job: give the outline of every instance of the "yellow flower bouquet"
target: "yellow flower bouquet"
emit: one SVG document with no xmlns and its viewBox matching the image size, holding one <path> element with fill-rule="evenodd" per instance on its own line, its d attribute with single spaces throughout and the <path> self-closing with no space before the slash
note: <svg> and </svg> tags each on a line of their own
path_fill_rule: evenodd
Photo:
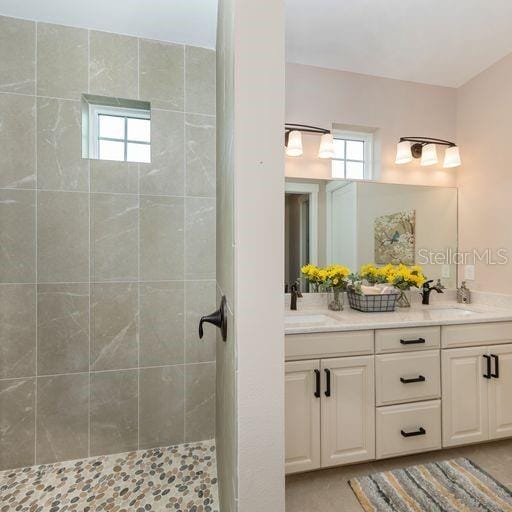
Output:
<svg viewBox="0 0 512 512">
<path fill-rule="evenodd" d="M 347 267 L 337 264 L 330 265 L 326 267 L 318 267 L 309 263 L 301 268 L 301 272 L 313 286 L 314 291 L 326 290 L 332 290 L 333 294 L 333 298 L 329 303 L 329 308 L 336 311 L 341 311 L 343 308 L 341 292 L 347 289 L 348 277 L 351 272 Z"/>
</svg>

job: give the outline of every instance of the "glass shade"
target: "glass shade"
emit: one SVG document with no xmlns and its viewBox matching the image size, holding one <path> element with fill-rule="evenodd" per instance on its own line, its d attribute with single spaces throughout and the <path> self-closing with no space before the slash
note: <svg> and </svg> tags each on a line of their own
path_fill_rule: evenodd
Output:
<svg viewBox="0 0 512 512">
<path fill-rule="evenodd" d="M 452 168 L 460 166 L 461 164 L 459 149 L 457 146 L 453 146 L 447 148 L 445 152 L 444 165 L 443 163 L 444 168 Z"/>
<path fill-rule="evenodd" d="M 438 163 L 437 150 L 435 144 L 428 144 L 423 147 L 422 151 L 421 162 L 421 166 L 428 166 L 433 165 Z"/>
<path fill-rule="evenodd" d="M 395 164 L 404 164 L 412 162 L 413 159 L 411 151 L 411 142 L 407 141 L 402 141 L 397 144 L 397 150 Z"/>
<path fill-rule="evenodd" d="M 300 131 L 294 130 L 289 133 L 288 142 L 286 149 L 286 155 L 291 156 L 301 156 L 303 153 L 302 139 L 302 135 Z"/>
<path fill-rule="evenodd" d="M 319 158 L 333 158 L 335 154 L 335 150 L 334 146 L 333 135 L 329 133 L 327 134 L 323 134 L 321 138 L 319 150 L 318 155 Z"/>
</svg>

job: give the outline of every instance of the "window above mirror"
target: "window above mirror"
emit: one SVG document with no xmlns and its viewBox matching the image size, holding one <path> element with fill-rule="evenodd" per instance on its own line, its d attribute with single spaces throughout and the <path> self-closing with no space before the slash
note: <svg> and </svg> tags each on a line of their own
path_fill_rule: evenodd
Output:
<svg viewBox="0 0 512 512">
<path fill-rule="evenodd" d="M 82 153 L 84 158 L 120 161 L 148 163 L 151 161 L 151 112 L 149 103 L 139 101 L 88 95 L 83 94 L 82 99 Z"/>
<path fill-rule="evenodd" d="M 337 130 L 333 132 L 334 140 L 334 156 L 332 159 L 332 178 L 364 180 L 362 179 L 372 179 L 373 133 Z"/>
</svg>

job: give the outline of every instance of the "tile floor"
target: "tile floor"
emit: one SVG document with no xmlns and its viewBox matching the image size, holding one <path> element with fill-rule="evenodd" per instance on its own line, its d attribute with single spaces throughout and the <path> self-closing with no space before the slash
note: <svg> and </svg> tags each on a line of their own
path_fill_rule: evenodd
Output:
<svg viewBox="0 0 512 512">
<path fill-rule="evenodd" d="M 177 512 L 218 512 L 215 447 L 212 441 L 181 445 L 171 447 L 84 459 L 65 463 L 37 466 L 8 471 L 0 472 L 0 512 L 65 512 L 70 511 L 93 512 L 101 511 L 118 512 L 172 511 Z"/>
<path fill-rule="evenodd" d="M 507 487 L 512 488 L 512 440 L 502 441 L 398 458 L 312 472 L 288 476 L 286 482 L 286 512 L 362 512 L 361 508 L 348 484 L 348 480 L 355 476 L 422 463 L 464 456 L 470 459 L 492 475 Z"/>
</svg>

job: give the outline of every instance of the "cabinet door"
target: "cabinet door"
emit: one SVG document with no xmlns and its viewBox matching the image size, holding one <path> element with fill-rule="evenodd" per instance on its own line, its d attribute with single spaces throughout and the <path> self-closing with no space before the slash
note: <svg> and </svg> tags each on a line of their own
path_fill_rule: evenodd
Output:
<svg viewBox="0 0 512 512">
<path fill-rule="evenodd" d="M 374 356 L 364 356 L 322 360 L 321 365 L 323 386 L 322 393 L 322 467 L 351 463 L 375 458 L 375 407 L 374 384 Z M 328 380 L 330 380 L 330 393 L 328 393 Z"/>
<path fill-rule="evenodd" d="M 320 467 L 320 398 L 315 396 L 317 379 L 316 374 L 319 370 L 320 363 L 318 359 L 309 361 L 291 362 L 285 363 L 285 470 L 287 474 L 295 472 L 311 470 Z"/>
<path fill-rule="evenodd" d="M 478 347 L 474 348 L 452 349 L 444 350 L 442 354 L 442 388 L 443 446 L 445 447 L 484 441 L 488 439 L 489 435 L 488 406 L 488 392 L 489 380 L 483 377 L 486 370 L 484 355 L 486 349 Z"/>
<path fill-rule="evenodd" d="M 489 385 L 489 433 L 490 439 L 497 439 L 512 436 L 512 344 L 487 347 L 488 353 L 492 355 L 492 369 L 493 375 L 497 375 L 490 380 Z M 498 360 L 498 367 L 495 366 Z"/>
</svg>

